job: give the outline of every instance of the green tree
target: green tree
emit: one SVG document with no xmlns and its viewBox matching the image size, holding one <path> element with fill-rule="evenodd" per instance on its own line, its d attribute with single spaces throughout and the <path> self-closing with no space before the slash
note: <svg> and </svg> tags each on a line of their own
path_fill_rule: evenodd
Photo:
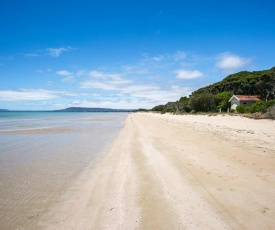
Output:
<svg viewBox="0 0 275 230">
<path fill-rule="evenodd" d="M 217 107 L 217 108 L 222 110 L 223 111 L 227 111 L 227 110 L 230 106 L 229 107 L 229 102 L 228 102 L 231 97 L 232 97 L 233 93 L 231 92 L 222 92 L 216 95 L 219 99 L 220 101 Z"/>
<path fill-rule="evenodd" d="M 210 93 L 203 93 L 201 94 L 196 94 L 191 97 L 190 100 L 189 104 L 192 110 L 194 110 L 198 112 L 212 112 L 217 111 L 217 106 L 219 102 L 219 98 L 216 96 Z"/>
<path fill-rule="evenodd" d="M 160 112 L 164 109 L 164 105 L 159 105 L 154 107 L 153 106 L 152 111 Z"/>
<path fill-rule="evenodd" d="M 242 71 L 238 73 L 232 74 L 228 76 L 221 81 L 216 83 L 199 89 L 192 93 L 192 95 L 197 94 L 206 93 L 210 93 L 216 95 L 222 92 L 231 92 L 235 94 L 254 95 L 260 95 L 264 99 L 270 100 L 275 98 L 275 67 L 268 70 L 250 72 L 246 71 Z"/>
<path fill-rule="evenodd" d="M 257 94 L 258 94 L 264 99 L 267 101 L 267 100 L 274 99 L 275 97 L 275 68 L 274 66 L 271 70 L 271 73 L 268 75 L 266 74 L 261 77 L 260 81 L 258 81 L 255 85 L 255 86 L 257 90 Z"/>
<path fill-rule="evenodd" d="M 183 98 L 182 96 L 178 102 L 181 103 L 188 104 L 188 103 L 190 99 L 191 98 L 189 98 L 185 96 Z"/>
<path fill-rule="evenodd" d="M 181 112 L 190 112 L 191 110 L 190 106 L 189 105 L 190 98 L 189 98 L 185 96 L 186 97 L 181 97 L 179 101 L 177 102 L 178 110 Z"/>
</svg>

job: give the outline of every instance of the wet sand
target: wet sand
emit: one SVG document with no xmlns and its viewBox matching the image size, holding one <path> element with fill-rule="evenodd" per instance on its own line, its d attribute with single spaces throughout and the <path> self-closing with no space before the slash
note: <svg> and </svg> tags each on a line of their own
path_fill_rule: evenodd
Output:
<svg viewBox="0 0 275 230">
<path fill-rule="evenodd" d="M 42 229 L 274 229 L 275 225 L 275 133 L 275 122 L 268 120 L 254 120 L 240 117 L 224 116 L 181 116 L 137 113 L 128 115 L 125 125 L 109 149 L 105 157 L 99 162 L 90 165 L 63 193 L 62 197 L 49 208 L 49 212 L 43 215 L 37 226 Z"/>
</svg>

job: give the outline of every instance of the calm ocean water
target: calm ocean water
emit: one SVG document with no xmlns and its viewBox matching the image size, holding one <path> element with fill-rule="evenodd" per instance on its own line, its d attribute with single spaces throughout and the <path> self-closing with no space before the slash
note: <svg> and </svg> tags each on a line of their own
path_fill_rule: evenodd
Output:
<svg viewBox="0 0 275 230">
<path fill-rule="evenodd" d="M 65 153 L 67 155 L 73 152 L 77 152 L 76 157 L 81 158 L 85 156 L 88 161 L 95 157 L 115 136 L 122 126 L 127 115 L 126 113 L 87 113 L 45 112 L 0 112 L 0 173 L 3 168 L 15 163 L 22 159 L 26 161 L 31 161 L 33 157 L 38 157 L 41 153 L 46 151 L 58 154 L 59 148 L 64 147 L 71 149 Z"/>
<path fill-rule="evenodd" d="M 62 193 L 87 167 L 101 159 L 102 155 L 123 126 L 127 113 L 87 113 L 45 112 L 0 112 L 0 229 L 31 228 L 50 207 L 50 205 L 58 200 Z"/>
<path fill-rule="evenodd" d="M 112 122 L 114 118 L 118 123 L 113 123 L 110 125 L 119 125 L 119 118 L 124 118 L 126 115 L 126 113 L 93 113 L 61 112 L 0 112 L 0 131 L 9 131 L 22 130 L 44 128 L 73 127 L 77 127 L 89 125 L 89 126 L 94 125 L 108 125 L 109 122 L 105 123 L 103 122 L 97 123 L 98 119 L 102 119 L 105 118 L 106 122 L 109 118 Z M 85 119 L 89 119 L 89 122 L 85 123 Z"/>
</svg>

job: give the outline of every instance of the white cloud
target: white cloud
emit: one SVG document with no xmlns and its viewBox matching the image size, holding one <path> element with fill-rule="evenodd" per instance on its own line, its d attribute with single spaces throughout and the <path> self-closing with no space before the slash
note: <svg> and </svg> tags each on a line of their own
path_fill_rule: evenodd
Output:
<svg viewBox="0 0 275 230">
<path fill-rule="evenodd" d="M 63 47 L 59 47 L 61 48 L 48 48 L 46 49 L 46 53 L 44 54 L 49 55 L 55 57 L 59 57 L 62 53 L 70 50 L 70 49 L 69 47 L 65 48 Z"/>
<path fill-rule="evenodd" d="M 78 70 L 76 74 L 78 76 L 82 76 L 86 75 L 86 70 Z"/>
<path fill-rule="evenodd" d="M 75 81 L 75 80 L 74 76 L 70 75 L 70 76 L 65 77 L 62 79 L 61 80 L 62 82 L 71 83 Z"/>
<path fill-rule="evenodd" d="M 125 65 L 121 67 L 123 68 L 122 69 L 125 73 L 126 74 L 147 74 L 149 72 L 148 68 L 145 68 L 141 66 L 137 65 Z"/>
<path fill-rule="evenodd" d="M 177 51 L 174 55 L 173 53 L 173 57 L 175 61 L 179 61 L 184 59 L 187 58 L 187 54 L 186 53 L 181 51 Z"/>
<path fill-rule="evenodd" d="M 159 79 L 154 78 L 153 83 L 151 75 L 144 76 L 140 79 L 137 74 L 132 74 L 138 72 L 139 67 L 144 70 L 144 65 L 124 65 L 120 67 L 122 72 L 113 73 L 95 70 L 89 71 L 85 71 L 84 76 L 88 76 L 89 78 L 79 83 L 79 88 L 85 89 L 88 92 L 96 92 L 102 94 L 99 96 L 82 98 L 82 100 L 76 100 L 79 106 L 89 105 L 90 106 L 101 106 L 106 105 L 107 107 L 118 108 L 137 108 L 142 107 L 147 108 L 151 108 L 156 105 L 160 104 L 164 104 L 170 101 L 174 101 L 185 95 L 188 96 L 192 91 L 191 87 L 172 86 L 168 84 L 158 83 Z M 179 52 L 167 55 L 166 57 L 162 56 L 154 56 L 154 63 L 157 63 L 159 57 L 161 59 L 167 57 L 167 61 L 181 60 L 186 58 L 186 54 L 182 52 Z M 189 71 L 189 77 L 199 77 L 203 75 L 200 71 Z M 150 64 L 148 68 L 153 68 Z M 163 82 L 164 78 L 159 80 Z M 128 80 L 125 76 L 129 76 Z M 90 98 L 91 102 L 88 102 Z"/>
<path fill-rule="evenodd" d="M 0 101 L 36 101 L 47 100 L 57 98 L 63 96 L 75 96 L 75 94 L 69 93 L 62 91 L 51 91 L 40 89 L 21 89 L 19 90 L 0 90 Z"/>
<path fill-rule="evenodd" d="M 217 59 L 216 66 L 226 72 L 229 72 L 234 71 L 243 67 L 250 63 L 252 61 L 250 58 L 246 58 L 233 54 L 226 52 L 228 53 L 223 53 L 219 55 L 218 55 Z"/>
<path fill-rule="evenodd" d="M 129 86 L 124 88 L 120 90 L 120 94 L 124 94 L 130 97 L 130 98 L 134 98 L 142 101 L 146 101 L 152 105 L 162 104 L 164 103 L 165 104 L 169 101 L 175 101 L 179 99 L 181 97 L 185 95 L 189 95 L 192 91 L 193 90 L 189 87 L 185 87 L 173 86 L 173 84 L 170 88 L 166 89 L 162 89 L 160 86 L 156 85 L 131 85 Z"/>
<path fill-rule="evenodd" d="M 23 53 L 22 55 L 25 57 L 38 57 L 46 55 L 54 57 L 58 57 L 63 53 L 68 51 L 74 49 L 74 48 L 68 46 L 68 47 L 51 48 L 49 48 L 37 50 L 35 52 Z"/>
<path fill-rule="evenodd" d="M 153 85 L 131 85 L 121 89 L 121 92 L 124 93 L 129 93 L 144 92 L 148 92 L 154 90 L 159 90 L 159 86 Z"/>
<path fill-rule="evenodd" d="M 110 79 L 117 80 L 122 79 L 121 76 L 121 74 L 106 73 L 98 71 L 90 71 L 90 77 L 100 78 L 105 79 Z"/>
<path fill-rule="evenodd" d="M 161 104 L 165 104 L 170 101 L 175 101 L 177 100 L 184 95 L 188 95 L 191 93 L 189 88 L 181 87 L 177 88 L 177 89 L 170 87 L 170 88 L 165 90 L 161 89 L 148 91 L 144 91 L 136 92 L 131 94 L 132 97 L 136 97 L 145 99 L 149 100 L 155 105 Z"/>
<path fill-rule="evenodd" d="M 96 89 L 107 90 L 111 90 L 116 91 L 114 90 L 119 90 L 119 87 L 116 85 L 111 83 L 99 82 L 91 80 L 86 81 L 82 82 L 79 84 L 80 88 L 87 89 L 91 88 Z"/>
<path fill-rule="evenodd" d="M 187 53 L 182 51 L 177 51 L 176 53 L 172 54 L 162 54 L 155 56 L 151 57 L 147 54 L 143 54 L 144 58 L 143 61 L 148 62 L 155 62 L 172 61 L 177 62 L 182 60 L 186 58 L 187 58 Z"/>
<path fill-rule="evenodd" d="M 191 92 L 191 88 L 172 87 L 166 90 L 156 89 L 152 91 L 146 91 L 148 90 L 142 91 L 134 92 L 129 95 L 117 94 L 112 98 L 102 100 L 97 98 L 90 100 L 80 100 L 74 101 L 74 103 L 68 106 L 91 107 L 101 107 L 119 109 L 133 109 L 144 108 L 148 109 L 152 108 L 157 105 L 161 104 L 165 104 L 169 101 L 175 101 L 185 95 L 189 95 Z"/>
<path fill-rule="evenodd" d="M 70 76 L 74 74 L 66 70 L 61 70 L 56 72 L 58 75 L 65 76 Z"/>
<path fill-rule="evenodd" d="M 22 90 L 18 91 L 8 90 L 1 90 L 0 93 L 0 100 L 3 101 L 32 101 L 45 100 L 52 99 L 58 97 L 57 94 L 48 91 L 42 90 Z"/>
<path fill-rule="evenodd" d="M 47 81 L 46 84 L 46 86 L 52 86 L 53 84 L 53 82 L 51 81 Z"/>
<path fill-rule="evenodd" d="M 197 70 L 186 70 L 183 69 L 175 71 L 176 75 L 178 76 L 175 76 L 179 79 L 185 80 L 198 78 L 203 76 L 203 73 Z"/>
<path fill-rule="evenodd" d="M 126 85 L 132 82 L 132 80 L 125 79 L 120 76 L 122 76 L 121 74 L 117 74 L 107 73 L 96 71 L 90 71 L 89 73 L 90 79 L 89 79 L 86 81 L 80 82 L 79 87 L 82 88 L 92 88 L 106 90 L 119 90 Z"/>
<path fill-rule="evenodd" d="M 184 95 L 188 95 L 192 92 L 191 88 L 187 87 L 171 86 L 170 88 L 166 86 L 161 85 L 152 83 L 144 84 L 146 83 L 141 84 L 128 79 L 121 77 L 125 74 L 119 74 L 109 73 L 97 71 L 90 71 L 88 75 L 90 77 L 88 80 L 80 82 L 79 87 L 85 89 L 94 89 L 108 91 L 113 95 L 109 97 L 98 96 L 90 99 L 93 101 L 89 102 L 86 97 L 86 100 L 77 100 L 78 106 L 101 106 L 105 106 L 113 108 L 137 108 L 142 107 L 147 108 L 151 108 L 156 105 L 160 104 L 164 104 L 169 101 L 173 101 L 177 100 Z M 103 94 L 106 95 L 106 92 Z"/>
<path fill-rule="evenodd" d="M 206 60 L 200 61 L 196 61 L 190 53 L 186 53 L 182 51 L 178 51 L 173 53 L 149 55 L 145 54 L 142 58 L 134 63 L 129 63 L 125 62 L 120 65 L 104 66 L 100 68 L 90 69 L 83 67 L 72 71 L 64 67 L 64 69 L 50 70 L 51 74 L 55 74 L 57 81 L 70 82 L 74 82 L 75 84 L 70 85 L 70 89 L 75 86 L 75 92 L 82 92 L 69 95 L 65 92 L 40 90 L 20 90 L 0 91 L 0 100 L 13 101 L 28 101 L 24 104 L 30 104 L 29 101 L 34 101 L 33 104 L 42 105 L 43 102 L 47 102 L 50 108 L 54 103 L 66 107 L 71 104 L 77 106 L 92 107 L 129 108 L 151 108 L 159 104 L 165 104 L 169 101 L 177 101 L 180 97 L 189 95 L 195 88 L 183 87 L 184 86 L 192 85 L 192 82 L 180 81 L 175 79 L 195 79 L 204 76 L 207 70 L 203 70 L 199 71 L 199 63 L 205 64 Z M 59 48 L 50 48 L 47 54 L 56 57 L 69 50 L 70 48 L 63 47 Z M 47 85 L 53 87 L 58 85 L 55 81 L 53 82 L 47 82 Z M 45 54 L 45 49 L 39 51 L 40 56 Z M 217 61 L 212 57 L 210 65 Z M 188 66 L 182 66 L 186 63 L 193 63 Z M 48 72 L 45 69 L 44 73 Z M 178 84 L 177 86 L 172 84 Z"/>
<path fill-rule="evenodd" d="M 158 62 L 163 61 L 166 59 L 165 55 L 157 55 L 159 56 L 152 57 L 151 60 L 154 61 Z"/>
<path fill-rule="evenodd" d="M 64 76 L 64 78 L 60 80 L 63 82 L 74 82 L 75 79 L 73 73 L 70 72 L 66 70 L 59 70 L 61 71 L 57 71 L 56 73 L 61 76 Z"/>
<path fill-rule="evenodd" d="M 67 106 L 87 107 L 107 108 L 120 109 L 136 109 L 141 107 L 144 108 L 146 107 L 149 108 L 153 107 L 152 104 L 151 105 L 149 101 L 148 103 L 144 101 L 134 100 L 127 100 L 120 98 L 122 99 L 114 100 L 116 101 L 107 100 L 103 100 L 91 101 L 89 100 L 75 101 Z"/>
</svg>

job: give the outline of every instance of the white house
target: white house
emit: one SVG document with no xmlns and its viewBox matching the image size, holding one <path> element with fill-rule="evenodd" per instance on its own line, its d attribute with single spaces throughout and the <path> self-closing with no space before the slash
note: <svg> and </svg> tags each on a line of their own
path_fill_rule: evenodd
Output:
<svg viewBox="0 0 275 230">
<path fill-rule="evenodd" d="M 229 102 L 231 103 L 231 107 L 229 108 L 236 110 L 236 107 L 240 105 L 243 105 L 248 107 L 250 106 L 257 101 L 260 101 L 259 96 L 255 95 L 234 95 L 230 98 Z"/>
</svg>

